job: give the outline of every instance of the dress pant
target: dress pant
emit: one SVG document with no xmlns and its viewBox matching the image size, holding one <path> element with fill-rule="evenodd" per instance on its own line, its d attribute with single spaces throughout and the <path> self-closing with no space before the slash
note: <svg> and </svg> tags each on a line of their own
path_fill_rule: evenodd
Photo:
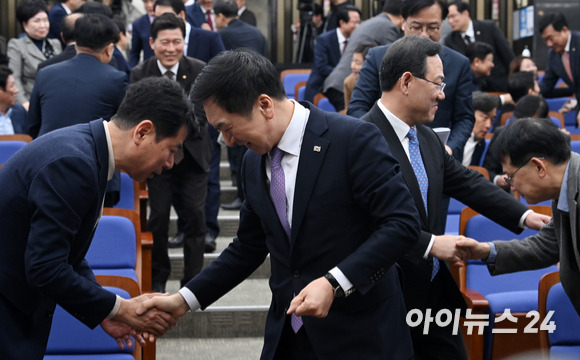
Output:
<svg viewBox="0 0 580 360">
<path fill-rule="evenodd" d="M 317 358 L 314 353 L 312 346 L 303 325 L 296 334 L 292 328 L 290 316 L 286 316 L 286 318 L 281 336 L 274 358 L 276 360 L 316 360 Z"/>
<path fill-rule="evenodd" d="M 168 253 L 168 235 L 171 206 L 175 190 L 181 202 L 184 238 L 183 244 L 184 258 L 184 272 L 182 280 L 182 284 L 188 281 L 200 272 L 202 267 L 206 233 L 204 209 L 207 191 L 208 174 L 202 170 L 187 151 L 185 151 L 183 160 L 172 168 L 148 180 L 150 211 L 148 223 L 148 230 L 152 232 L 154 243 L 152 253 L 152 283 L 165 285 L 169 277 L 171 269 Z"/>
<path fill-rule="evenodd" d="M 211 141 L 213 147 L 210 160 L 210 165 L 207 194 L 205 205 L 206 232 L 216 237 L 217 237 L 220 231 L 219 223 L 217 218 L 220 206 L 220 175 L 219 175 L 221 155 L 221 146 L 217 141 L 219 134 L 212 126 L 208 126 L 208 129 Z"/>
</svg>

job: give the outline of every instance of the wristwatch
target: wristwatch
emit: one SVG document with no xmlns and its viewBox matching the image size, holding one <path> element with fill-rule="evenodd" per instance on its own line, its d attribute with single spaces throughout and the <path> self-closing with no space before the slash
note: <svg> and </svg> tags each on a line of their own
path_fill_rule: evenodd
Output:
<svg viewBox="0 0 580 360">
<path fill-rule="evenodd" d="M 345 293 L 344 291 L 338 282 L 335 278 L 331 273 L 326 273 L 324 277 L 328 280 L 332 287 L 334 292 L 334 297 L 336 298 L 340 298 L 345 297 Z"/>
</svg>

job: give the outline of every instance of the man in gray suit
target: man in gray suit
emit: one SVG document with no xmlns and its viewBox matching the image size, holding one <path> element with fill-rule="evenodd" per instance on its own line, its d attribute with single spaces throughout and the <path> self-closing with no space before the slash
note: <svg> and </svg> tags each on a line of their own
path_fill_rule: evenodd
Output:
<svg viewBox="0 0 580 360">
<path fill-rule="evenodd" d="M 386 0 L 383 6 L 383 12 L 361 23 L 359 27 L 353 32 L 348 40 L 348 44 L 337 65 L 325 80 L 322 89 L 324 94 L 328 97 L 344 96 L 344 80 L 352 71 L 350 66 L 353 54 L 358 45 L 364 42 L 373 43 L 375 42 L 381 45 L 389 44 L 395 41 L 404 35 L 401 29 L 404 20 L 401 14 L 401 9 L 403 0 Z"/>
<path fill-rule="evenodd" d="M 542 119 L 521 119 L 507 125 L 496 140 L 498 153 L 502 161 L 503 170 L 507 175 L 505 179 L 512 189 L 518 191 L 532 205 L 552 198 L 553 219 L 537 234 L 521 240 L 501 241 L 482 243 L 469 239 L 457 241 L 457 245 L 467 250 L 471 259 L 481 259 L 486 262 L 492 275 L 543 268 L 560 262 L 560 278 L 565 291 L 569 297 L 577 312 L 580 316 L 580 252 L 578 246 L 579 227 L 577 198 L 580 191 L 580 155 L 571 151 L 570 146 L 563 133 L 549 121 Z"/>
</svg>

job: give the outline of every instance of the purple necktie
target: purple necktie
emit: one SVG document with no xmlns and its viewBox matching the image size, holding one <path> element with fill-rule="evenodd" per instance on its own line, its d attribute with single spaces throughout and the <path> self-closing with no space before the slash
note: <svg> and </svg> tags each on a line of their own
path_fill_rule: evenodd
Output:
<svg viewBox="0 0 580 360">
<path fill-rule="evenodd" d="M 409 149 L 410 161 L 417 180 L 419 185 L 425 209 L 426 213 L 428 213 L 427 199 L 428 189 L 428 178 L 424 166 L 420 151 L 418 140 L 416 134 L 416 130 L 411 127 L 407 135 L 409 139 Z M 440 267 L 439 260 L 434 257 L 433 260 L 433 264 L 431 280 L 432 282 Z"/>
<path fill-rule="evenodd" d="M 270 152 L 271 160 L 271 169 L 270 192 L 271 197 L 276 210 L 276 212 L 289 241 L 290 241 L 291 233 L 287 218 L 287 202 L 285 188 L 285 177 L 281 162 L 284 152 L 275 146 Z M 293 313 L 291 316 L 291 325 L 295 333 L 297 333 L 303 324 L 301 317 L 297 316 Z"/>
</svg>

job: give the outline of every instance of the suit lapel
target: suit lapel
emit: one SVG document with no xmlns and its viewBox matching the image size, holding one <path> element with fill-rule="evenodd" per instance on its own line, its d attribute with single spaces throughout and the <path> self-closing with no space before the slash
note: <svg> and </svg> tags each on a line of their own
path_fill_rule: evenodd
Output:
<svg viewBox="0 0 580 360">
<path fill-rule="evenodd" d="M 310 199 L 326 154 L 331 142 L 322 135 L 327 131 L 328 127 L 326 116 L 323 112 L 312 106 L 305 131 L 300 153 L 298 169 L 296 179 L 293 206 L 293 211 L 291 231 L 291 241 L 293 245 L 301 225 Z"/>
<path fill-rule="evenodd" d="M 33 57 L 42 61 L 46 60 L 46 58 L 42 52 L 32 41 L 28 36 L 25 36 L 25 44 L 27 53 L 32 57 Z"/>
<path fill-rule="evenodd" d="M 378 127 L 385 138 L 393 155 L 399 162 L 404 179 L 412 195 L 424 226 L 428 225 L 427 216 L 419 185 L 416 178 L 414 171 L 407 155 L 397 135 L 388 120 L 378 106 L 375 104 L 369 113 L 373 123 L 378 126 Z M 419 143 L 421 147 L 421 139 Z M 425 166 L 426 170 L 427 172 L 427 166 Z"/>
</svg>

